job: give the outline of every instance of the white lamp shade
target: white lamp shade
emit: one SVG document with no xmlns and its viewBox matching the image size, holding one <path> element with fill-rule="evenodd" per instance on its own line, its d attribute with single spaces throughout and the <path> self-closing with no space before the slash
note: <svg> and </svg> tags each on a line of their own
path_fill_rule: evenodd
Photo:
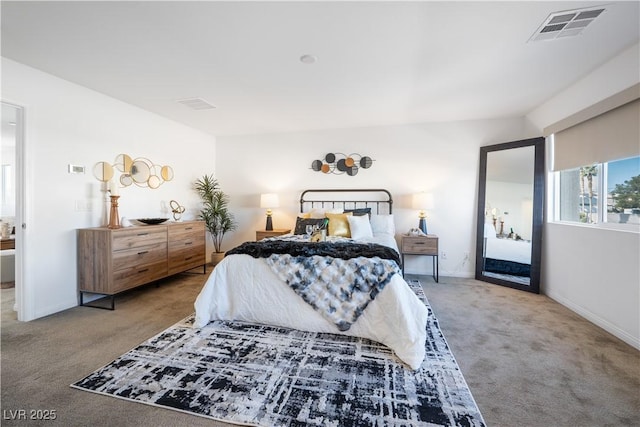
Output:
<svg viewBox="0 0 640 427">
<path fill-rule="evenodd" d="M 413 209 L 422 210 L 433 209 L 433 194 L 429 193 L 422 192 L 414 194 L 412 204 Z"/>
<path fill-rule="evenodd" d="M 260 205 L 261 208 L 275 208 L 279 207 L 279 199 L 277 194 L 273 193 L 267 193 L 265 194 L 261 194 Z"/>
</svg>

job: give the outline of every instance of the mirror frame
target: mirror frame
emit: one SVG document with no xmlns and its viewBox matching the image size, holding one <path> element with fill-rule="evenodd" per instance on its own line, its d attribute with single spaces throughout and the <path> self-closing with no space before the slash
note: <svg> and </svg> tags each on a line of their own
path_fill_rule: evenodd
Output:
<svg viewBox="0 0 640 427">
<path fill-rule="evenodd" d="M 540 293 L 541 253 L 542 233 L 544 218 L 545 174 L 545 137 L 528 139 L 480 147 L 480 159 L 478 195 L 476 255 L 475 279 L 499 285 L 535 293 Z M 484 234 L 486 194 L 487 157 L 490 152 L 519 148 L 534 146 L 534 173 L 533 188 L 532 245 L 530 277 L 530 284 L 527 285 L 484 275 L 482 270 L 483 260 Z"/>
</svg>

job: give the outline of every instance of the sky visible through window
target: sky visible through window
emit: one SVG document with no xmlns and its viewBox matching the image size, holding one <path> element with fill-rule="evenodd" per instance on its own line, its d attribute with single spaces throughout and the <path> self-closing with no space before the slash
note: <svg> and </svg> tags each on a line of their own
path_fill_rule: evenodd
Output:
<svg viewBox="0 0 640 427">
<path fill-rule="evenodd" d="M 611 162 L 608 163 L 608 170 L 607 183 L 608 191 L 610 192 L 614 189 L 616 184 L 622 184 L 626 181 L 635 176 L 640 175 L 640 156 Z"/>
</svg>

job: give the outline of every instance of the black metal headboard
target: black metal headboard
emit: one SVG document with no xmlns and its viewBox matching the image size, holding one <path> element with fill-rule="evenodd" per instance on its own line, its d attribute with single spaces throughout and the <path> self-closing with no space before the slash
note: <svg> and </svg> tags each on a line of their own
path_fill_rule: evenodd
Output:
<svg viewBox="0 0 640 427">
<path fill-rule="evenodd" d="M 310 189 L 302 192 L 300 198 L 300 211 L 301 213 L 314 208 L 328 209 L 326 208 L 341 208 L 345 209 L 356 208 L 372 208 L 372 213 L 377 214 L 392 214 L 393 199 L 390 192 L 384 189 Z"/>
</svg>

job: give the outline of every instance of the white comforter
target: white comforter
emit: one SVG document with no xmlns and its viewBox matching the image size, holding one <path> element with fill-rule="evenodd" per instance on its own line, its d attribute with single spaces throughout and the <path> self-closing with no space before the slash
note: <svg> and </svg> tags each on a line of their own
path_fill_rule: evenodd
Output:
<svg viewBox="0 0 640 427">
<path fill-rule="evenodd" d="M 486 240 L 486 250 L 485 257 L 500 260 L 511 261 L 526 264 L 531 264 L 531 243 L 523 240 L 504 239 L 490 238 Z"/>
<path fill-rule="evenodd" d="M 196 316 L 194 327 L 203 327 L 213 320 L 237 320 L 285 327 L 308 331 L 349 335 L 367 338 L 384 344 L 393 350 L 397 356 L 414 370 L 420 366 L 425 356 L 427 309 L 399 274 L 395 274 L 379 295 L 371 302 L 357 321 L 346 331 L 342 332 L 298 296 L 286 283 L 279 279 L 263 259 L 256 259 L 248 255 L 229 255 L 215 267 L 195 302 Z M 367 240 L 397 248 L 393 237 L 382 235 Z"/>
</svg>

